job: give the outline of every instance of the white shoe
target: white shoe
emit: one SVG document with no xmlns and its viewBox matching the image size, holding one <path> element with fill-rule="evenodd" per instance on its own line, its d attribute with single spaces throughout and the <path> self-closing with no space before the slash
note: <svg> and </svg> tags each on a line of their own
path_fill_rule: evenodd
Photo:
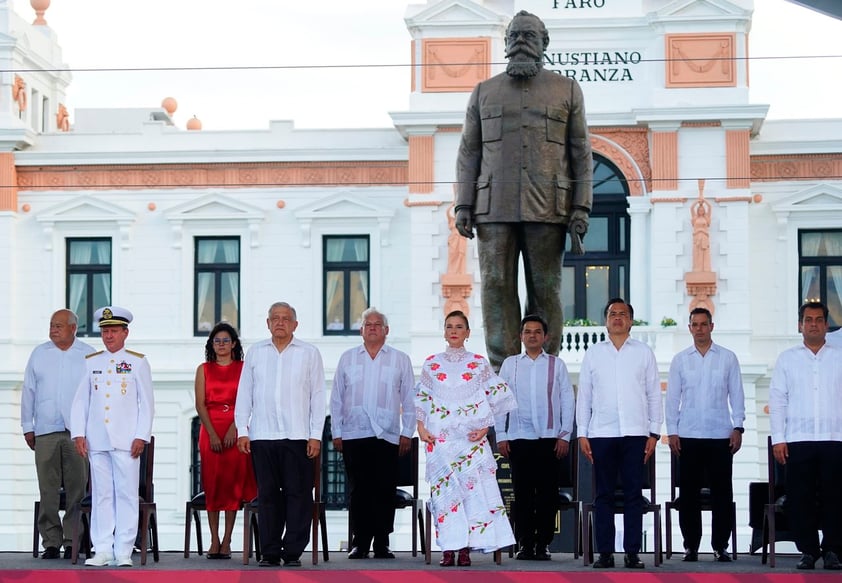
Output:
<svg viewBox="0 0 842 583">
<path fill-rule="evenodd" d="M 85 562 L 85 566 L 93 566 L 98 567 L 111 566 L 115 558 L 112 555 L 103 553 L 97 553 L 94 557 L 86 560 Z"/>
<path fill-rule="evenodd" d="M 133 562 L 131 556 L 125 557 L 117 558 L 112 561 L 112 566 L 121 567 L 133 567 Z"/>
</svg>

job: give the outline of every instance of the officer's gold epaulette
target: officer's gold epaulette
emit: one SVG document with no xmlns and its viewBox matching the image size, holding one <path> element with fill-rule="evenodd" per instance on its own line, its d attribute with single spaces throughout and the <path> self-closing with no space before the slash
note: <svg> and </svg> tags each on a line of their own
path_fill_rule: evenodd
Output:
<svg viewBox="0 0 842 583">
<path fill-rule="evenodd" d="M 102 354 L 103 351 L 100 351 L 96 352 L 86 355 L 86 359 Z"/>
<path fill-rule="evenodd" d="M 126 349 L 126 352 L 139 358 L 144 358 L 145 356 L 144 354 L 134 351 Z"/>
</svg>

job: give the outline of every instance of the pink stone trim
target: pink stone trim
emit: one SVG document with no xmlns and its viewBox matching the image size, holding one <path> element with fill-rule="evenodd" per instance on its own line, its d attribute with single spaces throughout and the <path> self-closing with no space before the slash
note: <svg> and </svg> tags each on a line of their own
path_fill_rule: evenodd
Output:
<svg viewBox="0 0 842 583">
<path fill-rule="evenodd" d="M 409 136 L 409 164 L 408 173 L 410 194 L 427 194 L 432 192 L 434 188 L 434 135 L 419 135 L 417 136 Z"/>
<path fill-rule="evenodd" d="M 407 184 L 408 164 L 402 161 L 385 161 L 371 162 L 350 161 L 346 162 L 293 162 L 194 164 L 55 166 L 19 166 L 14 184 L 23 190 L 70 190 L 99 188 L 133 190 L 168 188 L 212 188 L 265 187 L 357 185 L 362 186 L 402 186 Z"/>
<path fill-rule="evenodd" d="M 678 186 L 678 133 L 674 132 L 652 132 L 652 157 L 653 191 L 676 190 Z"/>
</svg>

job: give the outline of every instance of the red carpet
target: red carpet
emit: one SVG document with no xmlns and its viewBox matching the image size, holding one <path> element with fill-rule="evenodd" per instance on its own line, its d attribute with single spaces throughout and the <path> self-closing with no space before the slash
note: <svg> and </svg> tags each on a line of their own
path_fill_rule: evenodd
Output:
<svg viewBox="0 0 842 583">
<path fill-rule="evenodd" d="M 447 570 L 435 571 L 336 570 L 282 569 L 268 571 L 251 569 L 215 571 L 195 570 L 162 571 L 146 568 L 120 570 L 111 569 L 99 570 L 14 570 L 0 571 L 0 582 L 41 583 L 110 583 L 115 582 L 138 583 L 220 583 L 236 581 L 263 583 L 279 582 L 290 583 L 419 583 L 423 582 L 516 583 L 741 583 L 791 583 L 840 582 L 840 574 L 818 571 L 806 574 L 773 572 L 763 573 L 661 573 L 654 571 L 632 573 L 622 570 L 607 572 L 530 572 Z"/>
</svg>

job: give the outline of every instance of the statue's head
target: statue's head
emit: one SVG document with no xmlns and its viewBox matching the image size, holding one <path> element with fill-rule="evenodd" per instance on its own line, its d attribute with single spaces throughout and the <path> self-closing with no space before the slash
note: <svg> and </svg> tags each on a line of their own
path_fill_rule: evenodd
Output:
<svg viewBox="0 0 842 583">
<path fill-rule="evenodd" d="M 546 27 L 541 19 L 535 15 L 522 10 L 515 15 L 507 28 L 506 35 L 506 56 L 509 61 L 506 72 L 513 77 L 531 77 L 537 75 L 543 65 L 543 54 L 549 43 L 549 36 Z"/>
</svg>

